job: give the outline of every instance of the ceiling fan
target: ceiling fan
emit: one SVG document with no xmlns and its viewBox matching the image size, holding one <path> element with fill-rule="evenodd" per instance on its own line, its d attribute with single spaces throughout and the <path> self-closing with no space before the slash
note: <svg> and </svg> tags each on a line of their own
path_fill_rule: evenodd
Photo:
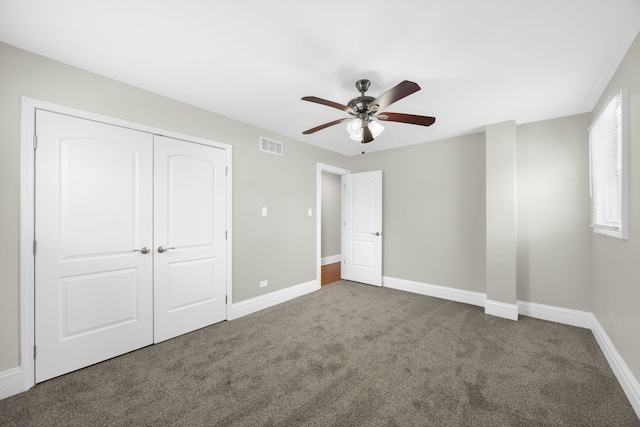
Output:
<svg viewBox="0 0 640 427">
<path fill-rule="evenodd" d="M 345 105 L 313 96 L 302 97 L 303 100 L 329 106 L 349 113 L 351 117 L 335 120 L 302 132 L 305 134 L 311 134 L 315 132 L 343 122 L 349 122 L 347 126 L 351 139 L 365 143 L 369 143 L 385 129 L 377 121 L 397 122 L 425 126 L 430 126 L 436 121 L 435 117 L 389 112 L 380 112 L 385 108 L 395 102 L 421 89 L 418 84 L 405 80 L 376 98 L 365 95 L 370 85 L 370 81 L 362 78 L 355 83 L 357 89 L 360 93 L 360 96 L 353 98 Z"/>
</svg>

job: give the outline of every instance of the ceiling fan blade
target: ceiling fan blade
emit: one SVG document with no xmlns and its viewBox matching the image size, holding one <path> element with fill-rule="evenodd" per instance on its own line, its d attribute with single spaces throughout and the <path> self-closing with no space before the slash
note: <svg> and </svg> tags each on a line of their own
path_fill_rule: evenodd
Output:
<svg viewBox="0 0 640 427">
<path fill-rule="evenodd" d="M 368 143 L 374 140 L 372 133 L 367 124 L 364 124 L 362 128 L 363 132 L 362 138 L 362 143 Z"/>
<path fill-rule="evenodd" d="M 395 102 L 403 98 L 420 90 L 420 86 L 414 82 L 405 80 L 381 95 L 369 104 L 370 109 L 375 106 L 374 111 L 378 111 L 383 109 Z"/>
<path fill-rule="evenodd" d="M 329 106 L 340 110 L 342 111 L 353 112 L 353 109 L 345 105 L 313 96 L 307 96 L 302 98 L 302 101 L 303 100 L 316 103 L 323 105 Z"/>
<path fill-rule="evenodd" d="M 307 135 L 334 125 L 351 120 L 353 119 L 351 118 L 342 118 L 344 119 L 340 119 L 332 121 L 305 131 L 304 130 L 303 134 Z"/>
<path fill-rule="evenodd" d="M 405 123 L 424 126 L 429 126 L 436 122 L 436 118 L 434 117 L 399 113 L 385 112 L 380 114 L 376 118 L 379 120 L 384 121 Z"/>
</svg>

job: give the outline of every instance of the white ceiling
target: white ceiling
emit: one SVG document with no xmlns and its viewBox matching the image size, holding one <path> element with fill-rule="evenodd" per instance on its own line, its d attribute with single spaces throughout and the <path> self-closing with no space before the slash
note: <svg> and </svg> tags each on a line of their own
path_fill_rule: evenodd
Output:
<svg viewBox="0 0 640 427">
<path fill-rule="evenodd" d="M 388 107 L 386 111 L 436 116 L 438 121 L 430 127 L 385 122 L 385 132 L 365 148 L 369 152 L 481 131 L 488 124 L 514 119 L 518 124 L 591 111 L 640 28 L 640 1 L 636 0 L 385 0 L 271 0 L 0 0 L 0 41 L 302 141 L 348 155 L 362 152 L 360 144 L 349 139 L 344 123 L 307 136 L 302 131 L 348 115 L 340 110 L 299 100 L 304 96 L 312 95 L 344 104 L 357 95 L 355 80 L 368 77 L 372 83 L 368 95 L 378 96 L 404 79 L 419 83 L 422 90 Z"/>
</svg>

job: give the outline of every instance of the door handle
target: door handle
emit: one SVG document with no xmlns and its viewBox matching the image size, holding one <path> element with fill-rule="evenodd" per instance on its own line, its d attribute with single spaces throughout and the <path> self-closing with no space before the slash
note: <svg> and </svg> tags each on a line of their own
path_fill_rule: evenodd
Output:
<svg viewBox="0 0 640 427">
<path fill-rule="evenodd" d="M 174 249 L 176 248 L 174 247 L 170 247 L 166 248 L 162 246 L 159 246 L 157 250 L 159 253 L 163 253 L 169 250 Z"/>
<path fill-rule="evenodd" d="M 382 234 L 379 232 L 374 232 L 376 233 L 371 233 L 371 234 L 376 236 L 380 236 Z"/>
<path fill-rule="evenodd" d="M 145 247 L 141 248 L 143 249 L 136 249 L 131 252 L 141 252 L 143 254 L 148 254 L 150 252 L 149 248 Z"/>
</svg>

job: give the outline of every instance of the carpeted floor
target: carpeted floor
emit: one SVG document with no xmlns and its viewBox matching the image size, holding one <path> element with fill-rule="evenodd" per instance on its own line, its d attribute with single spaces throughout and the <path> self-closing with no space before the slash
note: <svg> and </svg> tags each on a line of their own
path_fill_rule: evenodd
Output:
<svg viewBox="0 0 640 427">
<path fill-rule="evenodd" d="M 522 317 L 516 322 L 485 315 L 480 307 L 342 281 L 305 296 L 237 320 L 221 323 L 42 383 L 27 392 L 0 401 L 0 425 L 33 426 L 177 425 L 192 426 L 552 426 L 640 426 L 638 419 L 589 330 Z"/>
</svg>

